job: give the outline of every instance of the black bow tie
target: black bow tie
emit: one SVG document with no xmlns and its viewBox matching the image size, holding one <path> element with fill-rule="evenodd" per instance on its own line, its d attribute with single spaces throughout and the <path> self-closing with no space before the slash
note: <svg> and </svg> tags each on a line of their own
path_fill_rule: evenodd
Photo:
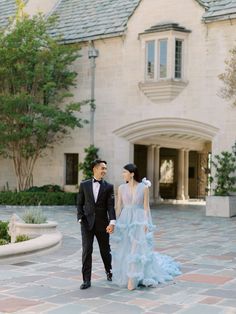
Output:
<svg viewBox="0 0 236 314">
<path fill-rule="evenodd" d="M 98 180 L 94 178 L 93 181 L 94 183 L 98 182 L 100 185 L 102 182 L 102 180 Z"/>
</svg>

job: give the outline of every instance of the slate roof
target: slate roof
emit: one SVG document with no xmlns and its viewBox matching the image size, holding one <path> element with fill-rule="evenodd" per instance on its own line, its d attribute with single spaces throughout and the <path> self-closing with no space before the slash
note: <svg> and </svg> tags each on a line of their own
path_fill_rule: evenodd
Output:
<svg viewBox="0 0 236 314">
<path fill-rule="evenodd" d="M 62 0 L 53 13 L 59 16 L 59 25 L 54 30 L 53 34 L 62 34 L 66 42 L 80 41 L 103 37 L 119 36 L 125 31 L 129 17 L 133 14 L 136 8 L 141 1 L 142 0 Z"/>
<path fill-rule="evenodd" d="M 208 8 L 210 4 L 211 3 L 215 0 L 196 0 L 199 4 L 206 8 Z"/>
<path fill-rule="evenodd" d="M 167 22 L 163 23 L 160 23 L 150 27 L 151 28 L 147 29 L 142 33 L 139 35 L 156 32 L 160 32 L 172 30 L 180 32 L 188 33 L 192 32 L 190 30 L 186 29 L 187 28 L 181 26 L 177 23 L 171 22 Z"/>
<path fill-rule="evenodd" d="M 59 0 L 57 5 L 52 13 L 58 15 L 59 19 L 57 27 L 51 31 L 52 35 L 57 35 L 61 34 L 63 37 L 63 41 L 68 42 L 87 41 L 91 39 L 110 37 L 118 36 L 124 33 L 129 19 L 139 4 L 143 0 Z M 206 9 L 202 17 L 206 22 L 218 19 L 224 19 L 230 16 L 236 18 L 236 0 L 195 0 Z M 14 16 L 16 12 L 15 0 L 0 0 L 0 28 L 6 26 L 10 16 Z"/>
<path fill-rule="evenodd" d="M 234 14 L 235 16 L 236 12 L 236 0 L 209 0 L 208 3 L 209 7 L 207 11 L 204 13 L 203 18 L 205 20 L 210 22 L 211 20 L 224 19 L 230 15 Z"/>
</svg>

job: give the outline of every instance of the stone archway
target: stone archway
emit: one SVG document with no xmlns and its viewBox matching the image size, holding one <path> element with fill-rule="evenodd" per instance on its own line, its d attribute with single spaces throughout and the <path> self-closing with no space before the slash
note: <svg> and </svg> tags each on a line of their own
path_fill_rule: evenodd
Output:
<svg viewBox="0 0 236 314">
<path fill-rule="evenodd" d="M 199 159 L 197 168 L 198 184 L 198 191 L 205 190 L 206 182 L 204 168 L 207 168 L 207 155 L 211 150 L 211 144 L 219 129 L 214 126 L 194 120 L 170 117 L 172 118 L 156 118 L 139 121 L 126 125 L 114 131 L 114 134 L 126 140 L 133 145 L 147 145 L 147 173 L 148 177 L 153 183 L 153 184 L 150 194 L 153 201 L 157 201 L 160 197 L 160 164 L 161 160 L 160 149 L 163 148 L 176 149 L 178 153 L 176 168 L 177 177 L 176 186 L 176 198 L 182 200 L 188 199 L 189 195 L 189 152 L 192 151 L 197 152 Z"/>
</svg>

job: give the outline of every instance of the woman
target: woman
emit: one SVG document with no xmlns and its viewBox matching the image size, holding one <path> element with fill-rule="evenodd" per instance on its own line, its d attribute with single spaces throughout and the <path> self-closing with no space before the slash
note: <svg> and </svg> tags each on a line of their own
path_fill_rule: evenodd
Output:
<svg viewBox="0 0 236 314">
<path fill-rule="evenodd" d="M 117 221 L 115 231 L 112 237 L 113 282 L 122 287 L 127 287 L 130 291 L 139 286 L 150 286 L 154 287 L 158 284 L 173 279 L 173 276 L 180 274 L 179 265 L 171 257 L 154 252 L 152 243 L 154 226 L 153 227 L 149 206 L 149 192 L 148 188 L 151 184 L 145 179 L 140 182 L 138 171 L 137 167 L 133 164 L 127 164 L 124 168 L 123 173 L 123 177 L 126 183 L 118 187 L 117 210 Z"/>
</svg>

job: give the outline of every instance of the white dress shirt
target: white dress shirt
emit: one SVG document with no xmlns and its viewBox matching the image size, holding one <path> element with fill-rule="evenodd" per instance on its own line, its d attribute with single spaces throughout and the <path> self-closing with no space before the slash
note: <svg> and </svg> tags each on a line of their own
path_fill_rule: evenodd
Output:
<svg viewBox="0 0 236 314">
<path fill-rule="evenodd" d="M 100 188 L 100 183 L 98 182 L 94 182 L 93 180 L 93 193 L 95 202 L 97 202 L 97 199 Z"/>
</svg>

